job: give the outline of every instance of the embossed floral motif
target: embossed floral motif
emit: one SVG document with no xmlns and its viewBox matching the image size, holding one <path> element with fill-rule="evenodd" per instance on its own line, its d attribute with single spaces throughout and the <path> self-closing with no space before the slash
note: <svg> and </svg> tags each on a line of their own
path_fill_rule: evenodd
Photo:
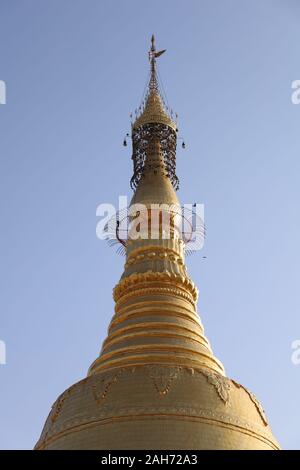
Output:
<svg viewBox="0 0 300 470">
<path fill-rule="evenodd" d="M 94 381 L 91 388 L 92 388 L 93 398 L 94 396 L 95 401 L 99 404 L 105 399 L 112 385 L 116 383 L 123 372 L 122 368 L 121 370 L 117 371 L 113 371 L 106 373 L 102 374 L 99 381 L 99 376 L 95 376 Z"/>
<path fill-rule="evenodd" d="M 247 392 L 250 398 L 255 405 L 265 425 L 268 425 L 268 423 L 266 415 L 264 410 L 261 404 L 254 394 L 248 390 L 247 391 Z"/>
<path fill-rule="evenodd" d="M 52 425 L 57 419 L 66 400 L 74 389 L 86 382 L 86 379 L 84 379 L 79 382 L 78 382 L 73 385 L 60 395 L 54 404 L 53 403 L 52 410 L 53 410 L 50 416 L 51 421 Z"/>
<path fill-rule="evenodd" d="M 157 391 L 160 395 L 166 395 L 170 390 L 171 385 L 174 380 L 177 379 L 181 370 L 181 367 L 177 367 L 160 365 L 149 366 L 149 377 L 153 380 L 155 387 Z"/>
<path fill-rule="evenodd" d="M 184 263 L 182 259 L 179 255 L 179 254 L 169 249 L 158 247 L 156 247 L 156 251 L 141 253 L 130 257 L 125 264 L 125 268 L 131 266 L 148 259 L 166 259 L 174 263 L 178 263 L 181 267 Z"/>
<path fill-rule="evenodd" d="M 214 386 L 218 394 L 221 399 L 225 404 L 229 403 L 230 397 L 231 382 L 228 378 L 223 376 L 220 374 L 215 373 L 208 371 L 202 371 L 207 378 L 208 382 Z"/>
<path fill-rule="evenodd" d="M 70 393 L 69 390 L 67 390 L 61 394 L 52 407 L 53 411 L 50 416 L 51 422 L 53 425 L 57 419 L 60 412 L 65 401 L 65 400 Z"/>
<path fill-rule="evenodd" d="M 172 273 L 168 271 L 158 272 L 149 270 L 148 272 L 142 273 L 132 273 L 131 275 L 124 278 L 116 285 L 113 291 L 113 297 L 116 302 L 122 297 L 129 293 L 133 293 L 139 290 L 146 289 L 145 283 L 152 282 L 161 282 L 172 285 L 172 287 L 178 287 L 183 288 L 188 291 L 192 299 L 196 302 L 198 297 L 198 290 L 194 283 L 188 276 Z M 156 290 L 163 288 L 161 287 L 157 287 Z"/>
<path fill-rule="evenodd" d="M 237 388 L 243 388 L 248 395 L 251 400 L 254 404 L 261 418 L 265 425 L 266 427 L 268 424 L 268 423 L 266 415 L 264 410 L 261 404 L 254 394 L 251 392 L 244 386 L 233 380 L 234 381 L 232 381 Z"/>
</svg>

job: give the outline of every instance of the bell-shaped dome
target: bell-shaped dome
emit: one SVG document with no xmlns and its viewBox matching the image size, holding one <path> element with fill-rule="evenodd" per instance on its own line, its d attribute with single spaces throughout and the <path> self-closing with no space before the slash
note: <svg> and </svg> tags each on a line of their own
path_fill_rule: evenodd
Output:
<svg viewBox="0 0 300 470">
<path fill-rule="evenodd" d="M 272 435 L 262 408 L 254 396 L 242 386 L 223 376 L 205 369 L 179 367 L 174 356 L 174 363 L 145 365 L 122 368 L 113 368 L 88 377 L 73 386 L 61 395 L 53 407 L 36 448 L 41 449 L 98 449 L 165 449 L 228 449 L 275 450 L 280 447 Z"/>
</svg>

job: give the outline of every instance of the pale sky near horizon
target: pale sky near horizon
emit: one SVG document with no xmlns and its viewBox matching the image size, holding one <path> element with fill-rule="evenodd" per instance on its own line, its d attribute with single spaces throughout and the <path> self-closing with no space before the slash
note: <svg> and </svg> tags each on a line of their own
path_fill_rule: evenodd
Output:
<svg viewBox="0 0 300 470">
<path fill-rule="evenodd" d="M 31 449 L 37 441 L 50 408 L 60 393 L 86 375 L 88 367 L 98 354 L 113 312 L 112 289 L 122 273 L 124 259 L 96 237 L 96 207 L 103 202 L 116 204 L 119 195 L 132 195 L 128 184 L 132 173 L 130 147 L 122 147 L 123 135 L 130 130 L 129 114 L 139 105 L 148 73 L 147 53 L 152 32 L 156 35 L 158 48 L 168 50 L 159 60 L 159 69 L 170 105 L 178 112 L 180 133 L 186 140 L 186 150 L 178 149 L 177 172 L 181 182 L 179 194 L 182 203 L 204 203 L 207 236 L 203 250 L 187 259 L 188 271 L 200 290 L 198 310 L 214 352 L 224 364 L 228 375 L 252 390 L 263 404 L 274 434 L 283 448 L 300 449 L 299 417 L 300 366 L 291 362 L 291 342 L 300 338 L 299 249 L 300 106 L 291 103 L 291 82 L 300 78 L 300 3 L 295 0 L 164 0 L 128 0 L 0 0 L 0 80 L 6 81 L 7 103 L 0 106 L 1 277 L 0 316 L 0 339 L 6 343 L 7 364 L 0 367 L 0 449 Z"/>
</svg>

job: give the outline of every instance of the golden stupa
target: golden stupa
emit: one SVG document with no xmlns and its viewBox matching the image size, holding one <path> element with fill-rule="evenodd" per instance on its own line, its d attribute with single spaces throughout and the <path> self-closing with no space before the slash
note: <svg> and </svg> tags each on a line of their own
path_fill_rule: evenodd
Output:
<svg viewBox="0 0 300 470">
<path fill-rule="evenodd" d="M 144 105 L 132 126 L 134 174 L 131 183 L 135 191 L 129 210 L 136 204 L 147 209 L 139 212 L 141 218 L 138 225 L 131 214 L 127 240 L 123 240 L 118 232 L 117 237 L 126 249 L 126 260 L 123 275 L 114 290 L 115 311 L 99 356 L 90 367 L 86 378 L 75 384 L 62 393 L 52 407 L 35 449 L 146 449 L 251 449 L 272 450 L 280 448 L 273 436 L 263 409 L 256 397 L 243 386 L 226 376 L 223 365 L 213 353 L 196 310 L 197 288 L 189 277 L 185 264 L 186 241 L 177 229 L 174 214 L 178 213 L 180 206 L 175 190 L 178 186 L 175 164 L 177 126 L 163 101 L 156 74 L 156 58 L 165 51 L 156 51 L 153 37 L 149 56 L 151 67 L 149 84 Z M 168 237 L 160 216 L 149 238 L 149 226 L 140 222 L 153 222 L 152 204 L 165 206 L 172 222 Z"/>
</svg>

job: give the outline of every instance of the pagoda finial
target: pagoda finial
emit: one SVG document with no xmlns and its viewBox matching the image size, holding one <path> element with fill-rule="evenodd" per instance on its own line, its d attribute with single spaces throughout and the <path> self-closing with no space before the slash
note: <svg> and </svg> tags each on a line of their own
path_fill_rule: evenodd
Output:
<svg viewBox="0 0 300 470">
<path fill-rule="evenodd" d="M 151 73 L 149 85 L 149 90 L 152 91 L 158 91 L 158 83 L 156 69 L 156 59 L 166 51 L 166 49 L 158 51 L 156 51 L 155 42 L 155 38 L 154 33 L 151 38 L 151 47 L 149 53 L 149 58 L 151 70 Z"/>
<path fill-rule="evenodd" d="M 132 158 L 134 165 L 134 173 L 131 179 L 131 187 L 135 190 L 143 174 L 147 154 L 147 150 L 151 140 L 156 136 L 159 140 L 161 148 L 164 155 L 164 161 L 167 175 L 170 179 L 173 186 L 177 191 L 179 183 L 176 174 L 176 159 L 177 123 L 173 119 L 173 114 L 166 105 L 162 94 L 159 85 L 156 63 L 156 59 L 163 54 L 166 50 L 157 51 L 155 44 L 155 35 L 151 36 L 151 46 L 149 51 L 150 73 L 150 78 L 144 97 L 143 104 L 140 108 L 141 112 L 136 114 L 136 118 L 132 125 L 132 131 L 133 153 Z"/>
</svg>

